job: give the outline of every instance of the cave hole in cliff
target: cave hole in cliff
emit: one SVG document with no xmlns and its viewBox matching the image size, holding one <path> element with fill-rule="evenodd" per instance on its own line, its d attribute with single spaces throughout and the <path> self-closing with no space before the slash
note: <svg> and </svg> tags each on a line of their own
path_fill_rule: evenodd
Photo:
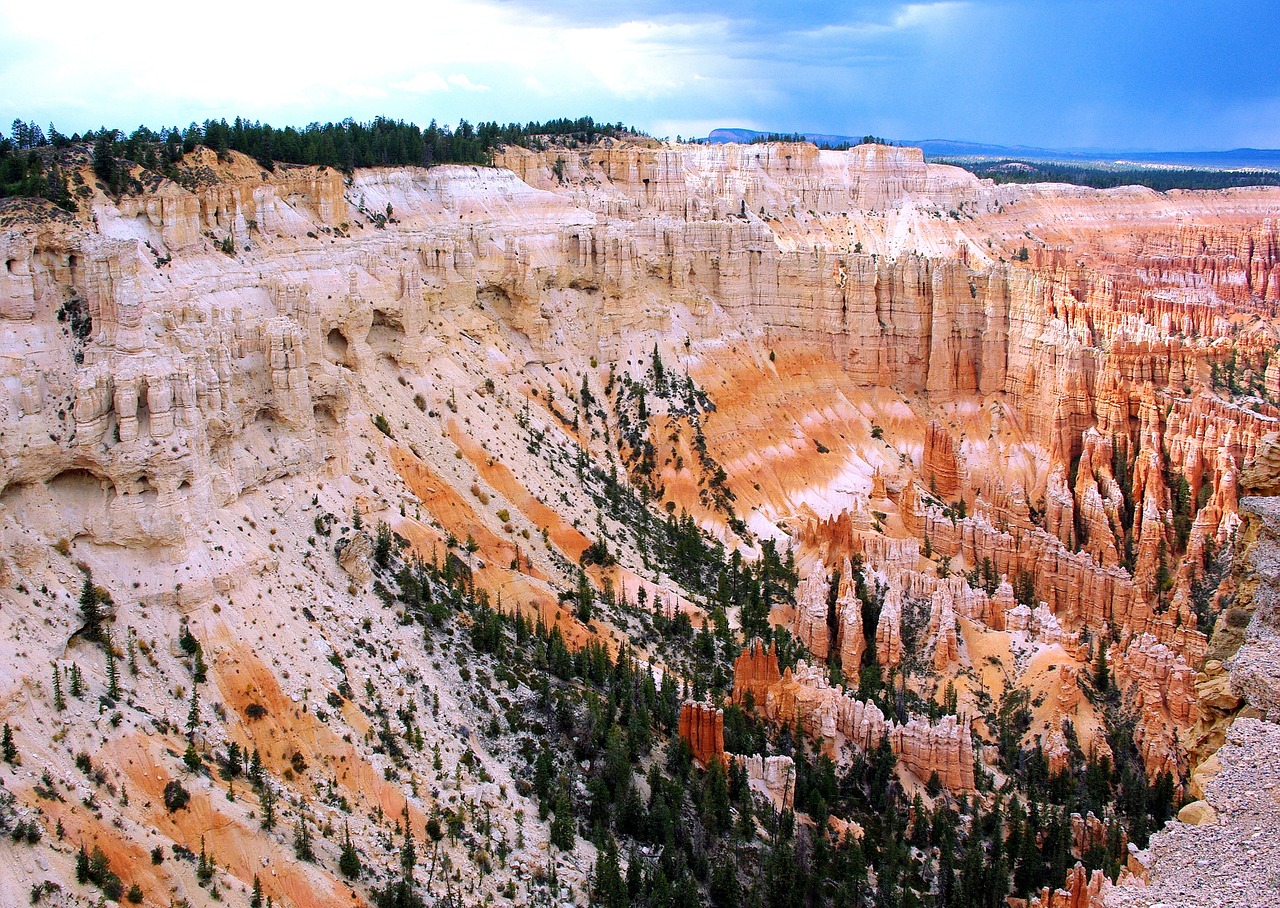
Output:
<svg viewBox="0 0 1280 908">
<path fill-rule="evenodd" d="M 5 264 L 7 273 L 11 274 L 15 272 L 14 271 L 16 260 L 14 259 L 7 259 Z"/>
<path fill-rule="evenodd" d="M 148 403 L 148 391 L 144 388 L 139 391 L 136 414 L 138 431 L 140 436 L 149 435 L 150 423 L 150 413 Z"/>
<path fill-rule="evenodd" d="M 327 334 L 325 346 L 325 357 L 331 362 L 339 365 L 346 366 L 349 346 L 347 338 L 340 329 L 334 328 Z"/>
<path fill-rule="evenodd" d="M 505 289 L 496 285 L 487 285 L 477 291 L 477 302 L 482 306 L 490 309 L 501 318 L 508 318 L 512 309 L 512 300 Z"/>
<path fill-rule="evenodd" d="M 106 504 L 116 497 L 114 484 L 109 480 L 86 469 L 74 468 L 59 472 L 46 483 L 46 488 L 52 497 L 57 501 L 69 504 L 79 509 L 87 509 L 95 505 Z"/>
<path fill-rule="evenodd" d="M 130 495 L 134 501 L 141 501 L 144 507 L 149 508 L 155 507 L 159 496 L 158 490 L 154 487 L 146 474 L 142 474 L 135 480 L 133 489 Z"/>
<path fill-rule="evenodd" d="M 332 448 L 331 441 L 338 435 L 339 425 L 337 414 L 332 404 L 325 402 L 314 405 L 313 412 L 317 440 L 321 448 L 322 457 L 326 461 L 332 460 L 336 456 Z"/>
<path fill-rule="evenodd" d="M 372 324 L 367 337 L 367 343 L 381 356 L 396 361 L 399 355 L 402 341 L 405 336 L 405 330 L 399 317 L 375 308 Z"/>
</svg>

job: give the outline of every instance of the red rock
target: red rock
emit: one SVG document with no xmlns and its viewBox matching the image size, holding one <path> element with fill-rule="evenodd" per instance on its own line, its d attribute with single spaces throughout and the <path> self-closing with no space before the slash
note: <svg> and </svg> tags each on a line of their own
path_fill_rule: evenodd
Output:
<svg viewBox="0 0 1280 908">
<path fill-rule="evenodd" d="M 925 783 L 935 771 L 944 785 L 953 791 L 968 791 L 974 788 L 974 752 L 969 721 L 948 715 L 933 724 L 922 718 L 912 718 L 900 726 L 886 719 L 874 702 L 859 700 L 839 687 L 830 687 L 823 670 L 802 662 L 778 676 L 776 653 L 764 650 L 757 641 L 742 654 L 735 665 L 734 702 L 743 702 L 750 691 L 758 713 L 774 724 L 792 727 L 798 722 L 828 755 L 836 755 L 840 747 L 849 746 L 865 752 L 876 746 L 885 736 L 904 767 Z"/>
<path fill-rule="evenodd" d="M 922 480 L 931 492 L 940 496 L 946 501 L 950 501 L 960 488 L 959 467 L 953 440 L 939 422 L 933 421 L 928 424 L 926 431 L 922 468 Z"/>
<path fill-rule="evenodd" d="M 1087 871 L 1082 864 L 1078 863 L 1068 872 L 1064 887 L 1052 891 L 1046 887 L 1028 903 L 1028 908 L 1102 908 L 1106 892 L 1112 885 L 1101 870 Z"/>
<path fill-rule="evenodd" d="M 781 677 L 775 646 L 771 644 L 767 650 L 761 640 L 753 640 L 743 651 L 735 661 L 734 674 L 733 703 L 746 706 L 746 698 L 749 693 L 757 709 L 763 707 L 766 702 L 769 691 L 779 684 Z"/>
<path fill-rule="evenodd" d="M 687 701 L 682 704 L 679 720 L 679 736 L 689 744 L 695 760 L 703 767 L 709 766 L 712 761 L 718 760 L 723 761 L 725 757 L 723 711 L 705 703 Z"/>
</svg>

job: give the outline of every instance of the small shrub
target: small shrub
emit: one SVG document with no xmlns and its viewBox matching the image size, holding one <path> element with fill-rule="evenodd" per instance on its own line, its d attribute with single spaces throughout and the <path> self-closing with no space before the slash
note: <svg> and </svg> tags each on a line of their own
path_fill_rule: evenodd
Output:
<svg viewBox="0 0 1280 908">
<path fill-rule="evenodd" d="M 190 800 L 190 794 L 182 785 L 180 781 L 175 779 L 166 784 L 163 793 L 163 800 L 167 810 L 171 813 L 186 808 Z M 153 850 L 152 858 L 154 864 L 156 861 L 156 854 Z"/>
</svg>

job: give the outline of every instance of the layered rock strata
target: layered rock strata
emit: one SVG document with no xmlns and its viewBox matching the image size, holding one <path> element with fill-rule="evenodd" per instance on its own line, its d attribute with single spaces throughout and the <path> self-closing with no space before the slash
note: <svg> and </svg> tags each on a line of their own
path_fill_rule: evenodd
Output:
<svg viewBox="0 0 1280 908">
<path fill-rule="evenodd" d="M 179 164 L 180 184 L 156 176 L 137 194 L 111 199 L 83 172 L 86 196 L 79 216 L 34 217 L 7 201 L 0 210 L 0 700 L 28 766 L 6 776 L 27 804 L 41 801 L 30 766 L 76 779 L 71 751 L 43 729 L 58 727 L 93 746 L 96 764 L 135 794 L 127 804 L 99 802 L 103 820 L 79 810 L 80 796 L 55 809 L 70 836 L 102 844 L 148 890 L 204 899 L 172 867 L 145 860 L 155 836 L 195 851 L 203 827 L 236 890 L 245 899 L 263 853 L 274 861 L 267 894 L 297 904 L 350 905 L 350 892 L 324 866 L 290 867 L 245 808 L 205 779 L 195 795 L 204 827 L 183 816 L 159 828 L 143 805 L 158 803 L 183 736 L 159 731 L 150 717 L 173 716 L 176 679 L 189 670 L 164 648 L 181 615 L 206 642 L 213 686 L 197 739 L 263 747 L 271 772 L 318 820 L 342 821 L 298 774 L 283 777 L 285 741 L 311 766 L 325 765 L 353 806 L 352 833 L 371 854 L 382 834 L 367 818 L 406 814 L 419 835 L 429 813 L 463 805 L 506 814 L 513 868 L 545 868 L 545 836 L 502 762 L 464 733 L 469 691 L 448 663 L 433 664 L 401 625 L 387 621 L 368 574 L 368 538 L 348 524 L 386 522 L 422 557 L 455 554 L 482 588 L 579 644 L 608 628 L 588 628 L 560 607 L 556 595 L 591 542 L 579 527 L 626 536 L 614 519 L 560 470 L 578 456 L 605 475 L 617 467 L 618 420 L 587 411 L 582 388 L 603 400 L 608 375 L 644 382 L 656 350 L 672 374 L 687 378 L 715 405 L 700 410 L 695 445 L 672 430 L 664 401 L 646 442 L 662 449 L 651 475 L 635 477 L 731 545 L 791 548 L 812 578 L 792 625 L 818 659 L 838 654 L 850 683 L 872 661 L 904 673 L 922 661 L 975 703 L 966 672 L 986 680 L 986 658 L 999 643 L 1012 676 L 1035 665 L 1037 648 L 1083 665 L 1082 640 L 1141 641 L 1111 650 L 1115 674 L 1148 716 L 1142 735 L 1148 772 L 1187 767 L 1182 732 L 1211 714 L 1188 707 L 1184 690 L 1209 651 L 1201 629 L 1226 600 L 1202 595 L 1241 526 L 1239 491 L 1279 420 L 1276 303 L 1280 300 L 1275 210 L 1272 188 L 1207 194 L 986 184 L 957 168 L 926 164 L 917 149 L 865 147 L 823 153 L 806 145 L 508 150 L 499 166 L 359 170 L 277 167 L 197 149 Z M 961 718 L 889 722 L 874 706 L 828 684 L 829 667 L 800 667 L 786 676 L 756 647 L 735 680 L 735 695 L 834 748 L 865 747 L 886 736 L 913 776 L 937 772 L 949 788 L 975 785 L 972 725 Z M 50 703 L 49 664 L 84 666 L 97 692 L 106 671 L 74 635 L 84 569 L 117 602 L 116 620 L 149 644 L 133 694 L 137 709 L 109 728 L 79 702 L 60 716 Z M 486 771 L 414 789 L 387 782 L 357 710 L 332 706 L 350 675 L 408 711 L 415 676 L 443 700 L 440 715 L 422 720 L 456 766 L 465 746 Z M 1262 592 L 1245 647 L 1226 671 L 1268 712 L 1270 613 Z M 669 610 L 697 610 L 669 576 L 652 580 L 646 558 L 622 545 L 610 577 L 593 568 L 593 582 L 649 592 Z M 714 755 L 714 720 L 698 709 L 688 715 L 703 754 Z M 558 878 L 585 891 L 586 851 L 562 861 Z M 29 891 L 37 871 L 0 867 L 5 891 Z M 758 783 L 775 794 L 788 776 L 781 764 L 760 764 Z M 1047 670 L 1059 707 L 1080 672 Z M 856 555 L 876 628 L 866 624 L 852 580 Z M 477 897 L 498 897 L 501 875 L 472 873 Z M 717 497 L 692 475 L 724 468 Z M 823 586 L 841 572 L 833 624 Z M 470 866 L 465 849 L 444 845 L 455 867 Z M 324 722 L 306 699 L 327 692 Z M 65 876 L 72 858 L 41 852 Z"/>
<path fill-rule="evenodd" d="M 707 767 L 714 761 L 725 761 L 724 728 L 724 711 L 704 703 L 687 701 L 682 704 L 678 722 L 678 734 L 689 746 L 694 759 L 703 767 Z"/>
<path fill-rule="evenodd" d="M 866 754 L 886 739 L 904 767 L 924 782 L 936 772 L 942 784 L 953 791 L 968 791 L 974 788 L 974 751 L 970 725 L 965 719 L 947 715 L 934 722 L 914 716 L 901 725 L 886 717 L 875 703 L 858 699 L 840 687 L 830 687 L 821 670 L 803 663 L 780 672 L 775 651 L 756 641 L 744 651 L 735 664 L 734 702 L 741 704 L 750 702 L 764 718 L 780 726 L 795 727 L 798 723 L 828 753 L 833 755 L 846 745 Z"/>
</svg>

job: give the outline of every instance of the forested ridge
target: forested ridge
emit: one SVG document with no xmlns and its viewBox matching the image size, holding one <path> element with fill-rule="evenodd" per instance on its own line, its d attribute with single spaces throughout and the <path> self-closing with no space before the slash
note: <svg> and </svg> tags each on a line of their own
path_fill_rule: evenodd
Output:
<svg viewBox="0 0 1280 908">
<path fill-rule="evenodd" d="M 251 156 L 269 172 L 279 163 L 333 167 L 348 173 L 357 167 L 424 166 L 453 163 L 489 165 L 494 150 L 508 144 L 541 149 L 549 142 L 570 146 L 641 133 L 619 123 L 598 123 L 590 116 L 504 124 L 461 120 L 454 128 L 432 120 L 425 129 L 414 123 L 381 117 L 363 123 L 354 120 L 281 127 L 237 117 L 230 123 L 223 119 L 192 123 L 185 128 L 140 126 L 130 132 L 108 127 L 67 136 L 50 123 L 47 134 L 37 123 L 14 119 L 8 136 L 0 131 L 0 197 L 43 197 L 73 212 L 76 207 L 66 181 L 67 160 L 75 150 L 91 152 L 95 173 L 111 193 L 130 191 L 130 163 L 173 178 L 177 164 L 200 145 L 223 155 L 232 150 Z"/>
<path fill-rule="evenodd" d="M 1253 169 L 1235 170 L 1185 167 L 1121 166 L 1089 162 L 1077 163 L 1030 161 L 1016 159 L 974 160 L 937 158 L 933 162 L 961 167 L 984 179 L 990 179 L 997 183 L 1065 183 L 1103 189 L 1125 186 L 1144 186 L 1163 193 L 1173 189 L 1196 190 L 1213 190 L 1236 187 L 1280 185 L 1280 171 Z"/>
</svg>

